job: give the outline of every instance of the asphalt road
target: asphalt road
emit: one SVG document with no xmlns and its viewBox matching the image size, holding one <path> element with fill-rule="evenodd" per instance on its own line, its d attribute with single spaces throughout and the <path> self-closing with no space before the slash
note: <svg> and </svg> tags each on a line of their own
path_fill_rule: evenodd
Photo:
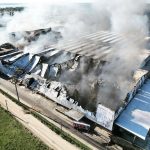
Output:
<svg viewBox="0 0 150 150">
<path fill-rule="evenodd" d="M 80 132 L 76 130 L 69 124 L 61 118 L 53 113 L 53 109 L 51 109 L 57 105 L 49 100 L 48 100 L 37 94 L 31 94 L 33 93 L 29 90 L 23 87 L 17 86 L 20 99 L 21 99 L 27 103 L 34 108 L 35 108 L 41 111 L 40 112 L 56 122 L 61 123 L 62 126 L 66 128 L 72 133 L 76 135 L 86 141 L 92 145 L 96 148 L 101 150 L 105 150 L 107 148 L 104 148 L 101 144 L 96 141 L 95 142 L 92 138 L 88 137 Z M 13 84 L 9 81 L 5 80 L 1 78 L 0 79 L 0 87 L 7 89 L 7 92 L 10 92 L 10 94 L 16 95 L 16 92 L 14 84 Z"/>
</svg>

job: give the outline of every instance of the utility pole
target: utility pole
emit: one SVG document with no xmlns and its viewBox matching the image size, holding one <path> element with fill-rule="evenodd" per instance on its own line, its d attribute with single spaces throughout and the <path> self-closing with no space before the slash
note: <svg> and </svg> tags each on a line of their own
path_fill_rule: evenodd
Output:
<svg viewBox="0 0 150 150">
<path fill-rule="evenodd" d="M 8 107 L 7 100 L 5 98 L 6 108 L 8 112 Z"/>
<path fill-rule="evenodd" d="M 60 123 L 61 127 L 61 133 L 62 131 L 62 122 Z"/>
<path fill-rule="evenodd" d="M 22 70 L 18 69 L 16 69 L 16 74 L 13 76 L 14 80 L 15 88 L 17 96 L 18 101 L 20 102 L 18 91 L 17 86 L 17 76 L 21 74 L 22 72 Z"/>
<path fill-rule="evenodd" d="M 20 102 L 18 91 L 17 86 L 17 82 L 15 78 L 15 86 L 17 97 L 18 101 Z"/>
</svg>

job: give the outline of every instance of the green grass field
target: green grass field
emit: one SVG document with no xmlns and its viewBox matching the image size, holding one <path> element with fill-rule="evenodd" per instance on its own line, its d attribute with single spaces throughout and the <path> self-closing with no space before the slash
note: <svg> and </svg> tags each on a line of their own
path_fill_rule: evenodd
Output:
<svg viewBox="0 0 150 150">
<path fill-rule="evenodd" d="M 0 106 L 0 150 L 48 150 L 49 148 L 45 145 L 37 138 L 24 127 L 9 113 L 2 108 Z"/>
</svg>

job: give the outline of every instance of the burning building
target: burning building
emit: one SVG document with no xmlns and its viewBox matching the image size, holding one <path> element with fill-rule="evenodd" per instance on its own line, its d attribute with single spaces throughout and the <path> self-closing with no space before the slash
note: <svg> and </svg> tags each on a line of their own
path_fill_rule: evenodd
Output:
<svg viewBox="0 0 150 150">
<path fill-rule="evenodd" d="M 30 30 L 21 32 L 17 31 L 9 34 L 10 41 L 16 46 L 8 44 L 1 45 L 0 61 L 0 71 L 11 79 L 15 77 L 19 82 L 37 93 L 41 94 L 46 97 L 67 108 L 65 114 L 77 121 L 81 119 L 84 116 L 108 130 L 112 132 L 114 126 L 118 126 L 126 130 L 143 139 L 148 135 L 149 124 L 146 124 L 145 132 L 141 135 L 139 132 L 133 131 L 133 125 L 131 119 L 133 108 L 132 103 L 139 99 L 145 103 L 149 100 L 142 99 L 136 95 L 139 91 L 145 89 L 145 84 L 149 85 L 149 69 L 149 60 L 148 53 L 143 50 L 145 34 L 145 22 L 142 17 L 143 13 L 139 11 L 139 7 L 126 9 L 124 6 L 115 10 L 113 5 L 113 12 L 109 12 L 105 9 L 105 19 L 107 23 L 105 26 L 106 28 L 91 29 L 91 22 L 93 23 L 92 18 L 89 23 L 84 15 L 79 17 L 80 18 L 85 19 L 85 24 L 78 20 L 79 24 L 86 28 L 89 32 L 86 31 L 76 37 L 74 32 L 72 40 L 68 40 L 68 33 L 72 34 L 69 29 L 66 31 L 65 27 L 69 25 L 64 23 L 63 30 L 59 28 L 56 32 L 53 28 L 40 29 L 33 31 Z M 121 14 L 123 18 L 130 20 L 131 24 L 129 25 L 116 16 L 116 14 Z M 141 70 L 136 71 L 142 61 L 144 59 L 143 65 Z M 139 104 L 136 103 L 137 109 L 141 109 Z M 134 17 L 136 24 L 131 21 Z M 144 97 L 148 97 L 146 90 Z M 130 117 L 126 118 L 126 111 Z M 102 15 L 100 21 L 103 21 Z M 80 25 L 78 29 L 82 29 Z M 140 126 L 137 122 L 136 126 Z M 97 23 L 96 21 L 95 27 L 96 28 Z"/>
<path fill-rule="evenodd" d="M 121 108 L 125 106 L 126 102 L 125 100 L 126 94 L 121 96 L 121 90 L 117 82 L 107 80 L 101 75 L 104 68 L 111 63 L 109 61 L 109 56 L 112 51 L 114 51 L 115 45 L 120 42 L 123 41 L 123 37 L 115 34 L 104 31 L 103 31 L 85 36 L 80 39 L 76 41 L 71 41 L 64 45 L 58 44 L 54 44 L 40 52 L 34 53 L 24 53 L 20 51 L 15 52 L 16 48 L 12 46 L 14 50 L 6 54 L 7 50 L 4 51 L 1 57 L 1 71 L 10 78 L 17 77 L 19 81 L 26 85 L 26 86 L 62 105 L 68 108 L 82 113 L 86 117 L 91 120 L 99 124 L 108 130 L 112 130 L 114 121 L 116 119 Z M 4 47 L 7 49 L 10 45 L 5 43 Z M 30 36 L 27 38 L 31 39 L 30 34 L 27 34 Z M 38 34 L 33 34 L 36 36 Z M 131 87 L 129 85 L 128 89 Z M 43 32 L 39 31 L 43 34 Z"/>
</svg>

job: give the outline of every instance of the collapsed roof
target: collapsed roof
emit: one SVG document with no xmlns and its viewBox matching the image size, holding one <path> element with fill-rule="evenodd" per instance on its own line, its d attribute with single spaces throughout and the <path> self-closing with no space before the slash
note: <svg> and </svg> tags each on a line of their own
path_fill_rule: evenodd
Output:
<svg viewBox="0 0 150 150">
<path fill-rule="evenodd" d="M 99 77 L 101 74 L 103 69 L 109 62 L 107 59 L 108 54 L 113 51 L 113 47 L 116 43 L 121 41 L 122 37 L 110 32 L 102 31 L 83 37 L 76 41 L 63 41 L 63 44 L 55 44 L 48 46 L 50 47 L 34 54 L 29 53 L 23 54 L 23 52 L 18 50 L 18 53 L 14 53 L 16 49 L 15 49 L 7 54 L 1 55 L 1 59 L 0 70 L 2 72 L 10 78 L 16 77 L 33 90 L 35 90 L 49 98 L 66 107 L 72 109 L 82 112 L 86 117 L 95 122 L 112 131 L 113 124 L 116 114 L 120 108 L 125 102 L 124 100 L 126 95 L 120 95 L 120 89 L 116 83 L 106 81 Z M 31 33 L 27 33 L 30 40 L 34 40 L 34 36 L 33 37 Z M 44 31 L 40 30 L 41 31 L 33 32 L 35 36 Z M 105 92 L 109 88 L 109 94 Z M 32 78 L 32 81 L 26 80 Z M 46 30 L 47 33 L 51 30 Z"/>
</svg>

